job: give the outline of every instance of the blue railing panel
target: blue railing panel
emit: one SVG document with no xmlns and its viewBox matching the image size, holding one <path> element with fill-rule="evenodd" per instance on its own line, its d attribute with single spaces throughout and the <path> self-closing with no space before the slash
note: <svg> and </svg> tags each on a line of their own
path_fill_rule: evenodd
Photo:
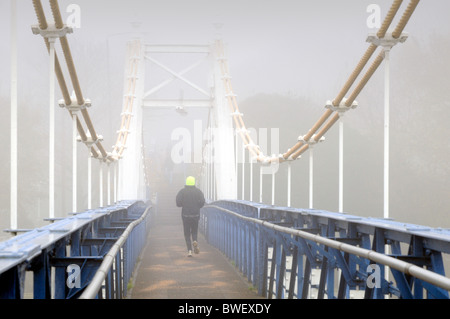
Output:
<svg viewBox="0 0 450 319">
<path fill-rule="evenodd" d="M 386 296 L 401 298 L 449 298 L 450 279 L 446 277 L 443 255 L 450 252 L 450 231 L 397 222 L 390 220 L 360 217 L 346 214 L 315 210 L 268 206 L 244 201 L 216 201 L 202 209 L 201 228 L 209 243 L 217 247 L 234 262 L 236 266 L 258 290 L 260 295 L 269 298 L 352 298 L 356 297 L 380 299 Z M 430 270 L 420 275 L 424 280 L 395 269 L 398 262 L 410 269 Z M 370 251 L 383 255 L 382 261 L 372 261 L 369 257 Z M 385 267 L 384 263 L 395 268 L 388 267 L 390 278 L 385 280 Z M 390 247 L 391 254 L 385 255 L 385 245 Z M 315 241 L 316 235 L 325 240 Z M 302 233 L 310 236 L 296 236 Z M 360 249 L 354 254 L 354 247 Z M 337 249 L 341 245 L 347 249 Z M 426 296 L 421 293 L 425 288 Z"/>
<path fill-rule="evenodd" d="M 10 298 L 19 299 L 24 297 L 26 274 L 33 271 L 33 291 L 28 298 L 41 299 L 65 299 L 78 298 L 89 285 L 104 261 L 105 257 L 119 238 L 133 221 L 143 218 L 127 235 L 125 243 L 114 257 L 114 264 L 108 271 L 107 277 L 98 292 L 97 298 L 122 298 L 126 296 L 127 286 L 133 272 L 138 257 L 144 246 L 150 226 L 151 206 L 140 201 L 122 201 L 113 206 L 86 211 L 55 222 L 46 226 L 26 232 L 0 244 L 0 298 Z M 53 276 L 51 268 L 55 269 Z"/>
</svg>

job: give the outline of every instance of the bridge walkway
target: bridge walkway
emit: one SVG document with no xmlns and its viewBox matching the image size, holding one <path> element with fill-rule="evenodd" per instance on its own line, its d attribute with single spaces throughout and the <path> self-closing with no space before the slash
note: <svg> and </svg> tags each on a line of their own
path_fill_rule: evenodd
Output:
<svg viewBox="0 0 450 319">
<path fill-rule="evenodd" d="M 175 206 L 175 196 L 179 189 L 167 187 L 158 197 L 158 206 L 153 221 L 148 240 L 137 269 L 129 295 L 131 299 L 258 299 L 257 292 L 220 251 L 209 245 L 200 233 L 198 238 L 200 253 L 188 258 L 184 239 L 180 208 Z"/>
</svg>

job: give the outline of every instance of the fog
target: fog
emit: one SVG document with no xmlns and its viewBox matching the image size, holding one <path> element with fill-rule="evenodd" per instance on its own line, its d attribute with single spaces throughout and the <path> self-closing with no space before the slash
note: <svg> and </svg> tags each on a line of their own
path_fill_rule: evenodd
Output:
<svg viewBox="0 0 450 319">
<path fill-rule="evenodd" d="M 366 35 L 377 31 L 368 27 L 368 5 L 374 3 L 380 6 L 382 19 L 391 5 L 391 0 L 300 1 L 292 0 L 271 1 L 241 0 L 216 1 L 196 0 L 145 1 L 141 0 L 59 0 L 63 18 L 69 15 L 65 10 L 71 3 L 81 7 L 81 24 L 68 37 L 84 96 L 92 100 L 91 118 L 107 149 L 114 144 L 122 110 L 126 42 L 134 35 L 139 34 L 150 44 L 210 44 L 217 34 L 213 23 L 223 23 L 220 33 L 224 41 L 234 88 L 247 128 L 279 128 L 281 153 L 293 145 L 299 135 L 304 135 L 324 111 L 325 102 L 335 97 L 367 48 Z M 399 221 L 446 228 L 450 227 L 450 170 L 448 162 L 450 158 L 448 98 L 450 66 L 450 22 L 448 18 L 450 4 L 447 0 L 421 1 L 405 29 L 409 36 L 407 41 L 394 47 L 391 53 L 391 142 L 390 217 Z M 33 228 L 46 224 L 43 219 L 48 217 L 48 54 L 41 37 L 32 34 L 31 25 L 38 24 L 31 1 L 18 0 L 18 85 L 19 145 L 18 154 L 19 228 Z M 383 70 L 382 66 L 358 97 L 359 107 L 344 115 L 344 211 L 355 215 L 383 217 Z M 0 45 L 0 104 L 3 110 L 0 124 L 2 152 L 0 171 L 0 229 L 9 228 L 10 154 L 10 2 L 2 0 L 0 4 L 0 27 L 2 38 Z M 326 140 L 314 149 L 314 208 L 338 211 L 338 129 L 336 124 L 326 135 Z M 204 110 L 190 110 L 184 116 L 174 111 L 156 110 L 145 113 L 144 136 L 146 150 L 162 160 L 170 147 L 170 131 L 181 126 L 192 129 L 194 119 L 205 121 L 207 115 Z M 66 111 L 57 108 L 56 113 L 56 216 L 65 217 L 71 210 L 71 133 L 71 120 Z M 292 163 L 292 207 L 308 207 L 308 152 L 302 158 Z M 78 154 L 78 192 L 80 209 L 86 208 L 87 150 L 80 143 Z M 276 176 L 276 205 L 285 206 L 287 197 L 286 166 L 282 164 Z M 263 198 L 269 204 L 271 197 L 270 177 L 266 177 Z M 258 200 L 259 180 L 256 175 L 253 199 Z M 49 21 L 51 16 L 47 1 L 42 1 Z M 173 94 L 177 96 L 190 94 L 178 88 Z M 98 189 L 98 179 L 93 177 L 93 190 Z M 98 205 L 98 195 L 94 194 L 94 206 Z M 140 22 L 140 27 L 133 27 L 131 22 Z M 158 165 L 152 173 L 162 172 Z M 0 238 L 7 238 L 8 234 L 0 233 Z M 249 199 L 248 188 L 243 198 Z M 57 99 L 62 98 L 57 87 Z M 98 162 L 93 161 L 94 173 Z"/>
</svg>

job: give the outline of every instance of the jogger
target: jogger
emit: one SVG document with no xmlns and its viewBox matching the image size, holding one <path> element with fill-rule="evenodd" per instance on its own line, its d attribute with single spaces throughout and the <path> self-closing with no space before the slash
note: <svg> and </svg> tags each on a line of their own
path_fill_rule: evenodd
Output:
<svg viewBox="0 0 450 319">
<path fill-rule="evenodd" d="M 178 207 L 182 207 L 182 211 L 181 211 L 183 223 L 184 234 L 189 257 L 192 257 L 192 246 L 194 249 L 194 253 L 198 254 L 199 252 L 197 237 L 200 214 L 200 209 L 204 206 L 205 200 L 204 195 L 201 190 L 195 187 L 195 177 L 189 176 L 186 180 L 186 184 L 184 188 L 179 191 L 176 197 L 176 203 Z"/>
</svg>

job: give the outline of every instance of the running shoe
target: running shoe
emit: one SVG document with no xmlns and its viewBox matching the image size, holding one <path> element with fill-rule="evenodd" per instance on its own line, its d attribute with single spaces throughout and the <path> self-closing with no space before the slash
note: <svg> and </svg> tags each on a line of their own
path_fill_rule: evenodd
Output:
<svg viewBox="0 0 450 319">
<path fill-rule="evenodd" d="M 193 242 L 194 252 L 195 254 L 199 254 L 200 251 L 198 246 L 198 242 L 196 241 Z"/>
</svg>

